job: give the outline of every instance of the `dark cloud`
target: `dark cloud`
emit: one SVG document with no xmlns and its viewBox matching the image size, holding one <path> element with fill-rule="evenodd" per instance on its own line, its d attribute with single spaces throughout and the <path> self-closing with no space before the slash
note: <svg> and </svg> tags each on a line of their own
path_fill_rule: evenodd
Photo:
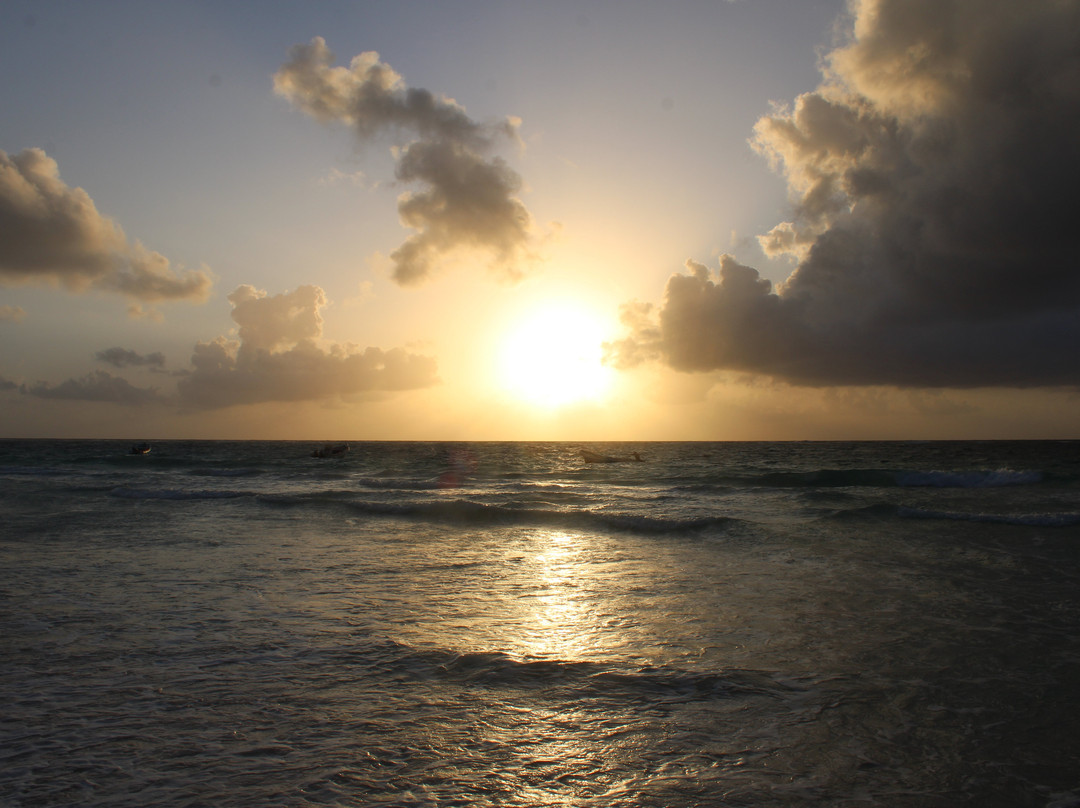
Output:
<svg viewBox="0 0 1080 808">
<path fill-rule="evenodd" d="M 148 367 L 154 369 L 162 369 L 165 365 L 165 358 L 162 353 L 156 352 L 146 355 L 142 355 L 134 351 L 118 347 L 114 347 L 99 352 L 95 355 L 97 359 L 118 368 L 127 367 Z"/>
<path fill-rule="evenodd" d="M 27 149 L 12 157 L 0 150 L 0 285 L 40 284 L 59 285 L 76 292 L 91 290 L 118 293 L 143 304 L 175 300 L 204 301 L 209 295 L 211 281 L 206 271 L 175 271 L 165 257 L 127 239 L 118 224 L 98 212 L 91 197 L 81 188 L 70 188 L 60 178 L 57 164 L 40 149 Z"/>
<path fill-rule="evenodd" d="M 310 43 L 294 47 L 286 64 L 274 76 L 275 91 L 315 119 L 325 122 L 341 121 L 351 126 L 364 141 L 388 132 L 405 146 L 397 150 L 396 177 L 403 182 L 419 182 L 424 190 L 400 196 L 399 211 L 403 224 L 418 231 L 392 254 L 395 281 L 403 285 L 423 283 L 441 259 L 459 248 L 479 248 L 490 254 L 494 266 L 512 278 L 518 276 L 532 255 L 531 215 L 515 194 L 521 189 L 521 179 L 502 159 L 488 156 L 499 140 L 517 141 L 517 121 L 510 119 L 491 124 L 473 121 L 458 103 L 420 88 L 412 88 L 373 51 L 357 55 L 347 67 L 332 67 L 334 58 L 321 37 L 315 37 Z"/>
<path fill-rule="evenodd" d="M 192 359 L 193 371 L 177 382 L 182 407 L 197 410 L 274 401 L 313 401 L 427 387 L 437 383 L 435 360 L 397 348 L 389 350 L 335 344 L 325 347 L 320 344 L 322 332 L 321 308 L 327 304 L 323 290 L 316 286 L 303 286 L 290 293 L 272 296 L 245 284 L 229 295 L 239 332 L 236 341 L 222 337 L 196 345 Z"/>
<path fill-rule="evenodd" d="M 827 56 L 822 85 L 757 122 L 752 143 L 787 178 L 795 215 L 759 239 L 767 255 L 789 255 L 798 263 L 792 275 L 776 290 L 754 270 L 725 255 L 715 275 L 696 262 L 669 280 L 663 305 L 655 311 L 638 304 L 627 311 L 629 337 L 611 346 L 613 361 L 626 365 L 657 357 L 682 370 L 734 369 L 767 374 L 804 384 L 888 384 L 914 386 L 1072 385 L 1080 382 L 1080 269 L 1072 237 L 1073 199 L 1080 177 L 1080 4 L 1045 0 L 857 0 L 852 3 L 852 36 Z"/>
<path fill-rule="evenodd" d="M 131 406 L 144 406 L 150 404 L 161 404 L 167 401 L 155 388 L 138 388 L 121 378 L 104 371 L 95 371 L 79 379 L 69 379 L 58 385 L 53 386 L 43 382 L 21 388 L 25 394 L 44 399 L 101 402 Z"/>
</svg>

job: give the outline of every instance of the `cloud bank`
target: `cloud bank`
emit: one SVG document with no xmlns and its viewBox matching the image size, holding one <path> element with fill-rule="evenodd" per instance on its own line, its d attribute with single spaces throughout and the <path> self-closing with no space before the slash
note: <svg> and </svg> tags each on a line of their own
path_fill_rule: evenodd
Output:
<svg viewBox="0 0 1080 808">
<path fill-rule="evenodd" d="M 201 302 L 207 299 L 212 283 L 206 271 L 175 271 L 164 256 L 146 249 L 139 242 L 129 243 L 120 226 L 98 212 L 91 197 L 81 188 L 70 188 L 60 179 L 57 163 L 42 150 L 31 148 L 11 156 L 0 150 L 0 285 L 43 284 L 61 286 L 75 292 L 94 290 L 121 294 L 140 303 L 184 300 Z"/>
<path fill-rule="evenodd" d="M 24 394 L 43 399 L 98 402 L 135 407 L 166 403 L 168 399 L 160 394 L 156 388 L 140 388 L 132 385 L 124 379 L 104 371 L 93 371 L 84 377 L 77 379 L 69 379 L 55 386 L 44 382 L 20 387 L 20 391 Z"/>
<path fill-rule="evenodd" d="M 786 177 L 795 215 L 758 239 L 767 255 L 788 255 L 798 263 L 779 289 L 728 254 L 714 273 L 693 260 L 668 282 L 662 306 L 634 304 L 623 308 L 628 337 L 610 346 L 609 358 L 622 367 L 657 358 L 683 371 L 734 370 L 765 374 L 801 384 L 882 384 L 923 387 L 1074 385 L 1080 383 L 1080 273 L 1072 236 L 1073 198 L 1080 180 L 1080 37 L 1080 3 L 1044 0 L 852 0 L 851 37 L 825 57 L 821 86 L 757 121 L 751 145 Z"/>
<path fill-rule="evenodd" d="M 238 339 L 221 338 L 196 344 L 192 359 L 193 371 L 177 383 L 181 406 L 191 410 L 206 410 L 244 404 L 310 401 L 429 387 L 437 383 L 435 360 L 397 348 L 385 351 L 371 346 L 362 350 L 352 345 L 321 346 L 323 320 L 320 311 L 327 303 L 323 290 L 317 286 L 302 286 L 292 292 L 272 296 L 249 285 L 242 285 L 227 297 L 233 305 L 232 317 L 238 326 Z"/>
<path fill-rule="evenodd" d="M 493 124 L 476 123 L 457 102 L 421 88 L 412 88 L 374 52 L 364 52 L 354 58 L 348 67 L 332 66 L 334 58 L 322 37 L 292 48 L 289 61 L 274 75 L 275 91 L 310 116 L 322 122 L 342 122 L 352 127 L 363 142 L 387 133 L 404 145 L 395 150 L 397 180 L 421 185 L 421 190 L 402 194 L 397 203 L 402 224 L 417 231 L 391 254 L 394 281 L 402 285 L 417 285 L 427 279 L 440 260 L 458 248 L 478 248 L 490 254 L 494 267 L 509 277 L 519 277 L 522 264 L 532 257 L 532 217 L 517 196 L 522 184 L 520 176 L 501 158 L 489 155 L 500 140 L 517 141 L 517 121 L 509 119 Z"/>
</svg>

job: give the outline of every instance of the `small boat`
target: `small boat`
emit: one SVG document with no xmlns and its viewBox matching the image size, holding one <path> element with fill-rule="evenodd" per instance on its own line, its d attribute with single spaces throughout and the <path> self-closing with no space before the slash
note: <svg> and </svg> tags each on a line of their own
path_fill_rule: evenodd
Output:
<svg viewBox="0 0 1080 808">
<path fill-rule="evenodd" d="M 144 455 L 150 453 L 151 447 L 149 443 L 143 442 L 132 446 L 130 450 L 130 454 L 135 455 Z"/>
<path fill-rule="evenodd" d="M 346 443 L 340 443 L 338 444 L 326 444 L 323 448 L 314 450 L 310 456 L 317 458 L 336 458 L 343 457 L 349 450 L 349 445 Z"/>
<path fill-rule="evenodd" d="M 587 463 L 605 463 L 628 462 L 644 462 L 639 453 L 635 452 L 628 456 L 615 456 L 602 454 L 588 450 L 581 450 L 582 459 Z"/>
</svg>

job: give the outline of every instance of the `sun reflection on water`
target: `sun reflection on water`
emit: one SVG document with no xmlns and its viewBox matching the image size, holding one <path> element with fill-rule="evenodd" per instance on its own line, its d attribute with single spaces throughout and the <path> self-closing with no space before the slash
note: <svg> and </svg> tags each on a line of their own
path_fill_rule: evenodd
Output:
<svg viewBox="0 0 1080 808">
<path fill-rule="evenodd" d="M 531 560 L 535 575 L 535 589 L 528 597 L 518 598 L 522 609 L 519 618 L 523 632 L 518 639 L 521 653 L 526 656 L 572 660 L 594 656 L 598 650 L 599 632 L 595 603 L 597 594 L 588 570 L 590 546 L 586 535 L 550 530 L 538 540 L 539 551 Z"/>
</svg>

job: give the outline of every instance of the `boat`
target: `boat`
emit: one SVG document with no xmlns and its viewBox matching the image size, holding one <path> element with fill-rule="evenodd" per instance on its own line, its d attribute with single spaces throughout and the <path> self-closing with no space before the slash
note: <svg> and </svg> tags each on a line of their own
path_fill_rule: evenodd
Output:
<svg viewBox="0 0 1080 808">
<path fill-rule="evenodd" d="M 606 463 L 629 462 L 644 462 L 639 453 L 634 452 L 626 456 L 619 456 L 607 455 L 587 450 L 581 450 L 582 459 L 587 463 Z"/>
<path fill-rule="evenodd" d="M 144 455 L 150 453 L 151 449 L 150 443 L 145 442 L 133 445 L 130 450 L 130 454 L 135 455 Z"/>
<path fill-rule="evenodd" d="M 349 445 L 346 443 L 332 444 L 327 443 L 323 448 L 314 450 L 310 456 L 317 458 L 336 458 L 343 457 L 349 450 Z"/>
</svg>

